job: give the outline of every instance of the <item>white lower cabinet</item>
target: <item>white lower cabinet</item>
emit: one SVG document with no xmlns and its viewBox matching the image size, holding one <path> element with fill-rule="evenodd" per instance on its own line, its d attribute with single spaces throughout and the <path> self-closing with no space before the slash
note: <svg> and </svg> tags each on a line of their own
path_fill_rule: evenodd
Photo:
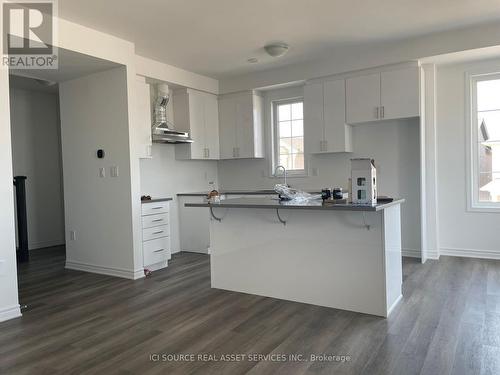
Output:
<svg viewBox="0 0 500 375">
<path fill-rule="evenodd" d="M 160 202 L 147 202 L 142 204 L 142 229 L 143 251 L 143 262 L 144 268 L 151 270 L 157 270 L 168 266 L 168 261 L 171 257 L 170 231 L 169 216 L 169 201 L 162 201 Z"/>
</svg>

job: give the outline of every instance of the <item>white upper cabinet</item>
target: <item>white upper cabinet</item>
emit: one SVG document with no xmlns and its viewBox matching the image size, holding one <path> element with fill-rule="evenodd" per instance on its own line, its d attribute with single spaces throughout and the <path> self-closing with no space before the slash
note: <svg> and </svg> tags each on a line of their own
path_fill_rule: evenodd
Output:
<svg viewBox="0 0 500 375">
<path fill-rule="evenodd" d="M 333 81 L 329 81 L 309 83 L 304 86 L 304 124 L 306 153 L 312 154 L 319 153 L 352 152 L 351 127 L 345 123 L 345 80 L 337 80 Z"/>
<path fill-rule="evenodd" d="M 353 77 L 346 80 L 346 115 L 347 123 L 356 123 L 372 121 L 379 119 L 380 105 L 380 73 Z"/>
<path fill-rule="evenodd" d="M 231 159 L 235 157 L 236 133 L 236 118 L 237 106 L 233 100 L 219 98 L 219 118 L 220 120 L 219 124 L 220 144 L 220 159 Z"/>
<path fill-rule="evenodd" d="M 219 127 L 220 141 L 220 159 L 256 158 L 260 158 L 264 157 L 263 127 L 262 121 L 262 98 L 252 91 L 248 92 L 224 95 L 219 98 L 219 109 L 220 123 Z"/>
<path fill-rule="evenodd" d="M 174 91 L 173 99 L 174 123 L 177 131 L 187 131 L 194 142 L 189 144 L 176 144 L 176 159 L 201 160 L 219 160 L 219 126 L 218 105 L 217 96 L 212 94 L 190 89 L 181 89 Z"/>
<path fill-rule="evenodd" d="M 304 131 L 305 153 L 310 154 L 318 153 L 322 152 L 324 139 L 323 98 L 323 83 L 309 83 L 304 86 Z"/>
<path fill-rule="evenodd" d="M 408 68 L 389 71 L 381 73 L 381 117 L 384 119 L 389 119 L 406 118 L 419 116 L 419 69 L 415 68 Z"/>
<path fill-rule="evenodd" d="M 146 82 L 144 77 L 136 76 L 135 85 L 135 117 L 138 147 L 138 158 L 152 158 L 152 139 L 151 130 L 152 124 L 151 109 L 150 86 Z"/>
<path fill-rule="evenodd" d="M 352 152 L 352 135 L 351 126 L 346 124 L 345 103 L 346 105 L 345 86 L 345 80 L 336 80 L 334 81 L 326 81 L 324 84 L 324 112 L 325 134 L 325 142 L 323 146 L 323 152 Z"/>
<path fill-rule="evenodd" d="M 419 72 L 418 67 L 411 67 L 407 68 L 402 68 L 366 75 L 349 78 L 346 81 L 346 122 L 350 124 L 391 119 L 406 118 L 419 116 Z"/>
<path fill-rule="evenodd" d="M 205 141 L 207 152 L 208 153 L 207 158 L 216 160 L 220 159 L 219 130 L 219 118 L 218 99 L 216 95 L 205 95 Z"/>
</svg>

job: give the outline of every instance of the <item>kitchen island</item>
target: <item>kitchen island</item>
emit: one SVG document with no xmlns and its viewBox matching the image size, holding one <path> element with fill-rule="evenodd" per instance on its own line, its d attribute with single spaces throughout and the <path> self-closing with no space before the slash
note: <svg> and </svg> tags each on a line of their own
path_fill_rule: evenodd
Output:
<svg viewBox="0 0 500 375">
<path fill-rule="evenodd" d="M 402 297 L 402 277 L 400 207 L 404 200 L 374 205 L 360 205 L 346 204 L 324 205 L 320 200 L 303 203 L 283 202 L 270 198 L 239 198 L 223 200 L 218 203 L 185 203 L 186 207 L 208 208 L 213 216 L 210 225 L 211 247 L 211 283 L 212 287 L 382 316 L 387 317 Z"/>
</svg>

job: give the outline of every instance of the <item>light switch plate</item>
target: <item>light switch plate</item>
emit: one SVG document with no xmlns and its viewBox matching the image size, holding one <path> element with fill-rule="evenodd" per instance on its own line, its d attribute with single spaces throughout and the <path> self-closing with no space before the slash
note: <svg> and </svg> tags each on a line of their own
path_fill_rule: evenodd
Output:
<svg viewBox="0 0 500 375">
<path fill-rule="evenodd" d="M 312 176 L 317 176 L 319 175 L 319 171 L 318 168 L 314 167 L 313 167 L 311 171 L 312 172 Z"/>
<path fill-rule="evenodd" d="M 72 230 L 68 233 L 70 233 L 70 240 L 75 241 L 76 239 L 76 231 Z"/>
</svg>

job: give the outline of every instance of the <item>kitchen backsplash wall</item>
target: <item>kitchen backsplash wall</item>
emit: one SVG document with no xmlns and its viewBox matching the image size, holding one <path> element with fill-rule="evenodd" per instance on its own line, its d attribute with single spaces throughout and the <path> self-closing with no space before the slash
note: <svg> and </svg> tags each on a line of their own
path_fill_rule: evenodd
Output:
<svg viewBox="0 0 500 375">
<path fill-rule="evenodd" d="M 175 146 L 164 144 L 153 144 L 152 151 L 153 159 L 141 159 L 140 163 L 141 175 L 141 195 L 150 195 L 153 197 L 171 197 L 174 199 L 171 203 L 171 216 L 172 220 L 171 231 L 171 237 L 172 252 L 179 251 L 178 204 L 176 194 L 183 192 L 208 191 L 211 185 L 208 182 L 213 182 L 215 187 L 218 187 L 217 172 L 217 161 L 180 161 L 175 159 Z"/>
<path fill-rule="evenodd" d="M 356 157 L 374 157 L 377 168 L 379 194 L 405 198 L 406 202 L 402 206 L 402 226 L 403 250 L 416 250 L 420 248 L 419 230 L 414 230 L 420 226 L 420 210 L 419 206 L 420 196 L 419 124 L 417 119 L 408 119 L 381 123 L 360 125 L 353 127 L 354 153 L 328 154 L 310 156 L 308 162 L 309 177 L 289 178 L 289 183 L 294 187 L 307 190 L 316 190 L 321 188 L 339 186 L 347 190 L 350 173 L 350 159 Z M 228 160 L 219 162 L 219 180 L 221 189 L 254 189 L 271 188 L 283 179 L 269 177 L 271 172 L 270 163 L 268 158 L 257 160 Z M 318 175 L 313 177 L 313 169 L 317 169 Z"/>
</svg>

